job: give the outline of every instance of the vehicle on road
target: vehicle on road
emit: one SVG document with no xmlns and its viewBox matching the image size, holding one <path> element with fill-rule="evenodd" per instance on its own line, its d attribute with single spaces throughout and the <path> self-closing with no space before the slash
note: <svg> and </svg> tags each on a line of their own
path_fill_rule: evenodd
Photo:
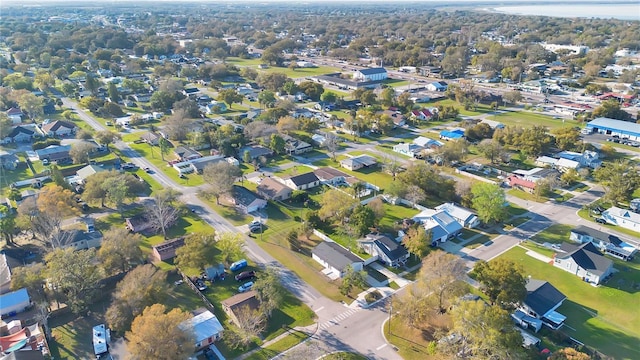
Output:
<svg viewBox="0 0 640 360">
<path fill-rule="evenodd" d="M 153 172 L 153 170 L 148 167 L 145 167 L 144 170 L 146 173 L 152 174 Z"/>
<path fill-rule="evenodd" d="M 242 259 L 240 260 L 235 262 L 231 264 L 230 269 L 232 271 L 236 271 L 241 269 L 247 267 L 248 263 L 246 259 Z"/>
<path fill-rule="evenodd" d="M 234 277 L 236 281 L 241 282 L 239 281 L 251 280 L 255 279 L 256 275 L 255 271 L 245 271 L 238 274 Z"/>
<path fill-rule="evenodd" d="M 253 282 L 247 282 L 239 287 L 238 290 L 241 293 L 245 292 L 251 289 L 254 284 Z"/>
<path fill-rule="evenodd" d="M 596 218 L 595 221 L 600 224 L 607 224 L 607 222 L 604 218 L 600 217 L 601 218 Z"/>
</svg>

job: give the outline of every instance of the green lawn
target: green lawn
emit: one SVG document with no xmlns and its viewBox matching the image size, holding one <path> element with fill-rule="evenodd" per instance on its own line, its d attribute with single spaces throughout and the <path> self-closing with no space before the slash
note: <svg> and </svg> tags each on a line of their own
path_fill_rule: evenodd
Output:
<svg viewBox="0 0 640 360">
<path fill-rule="evenodd" d="M 392 176 L 381 171 L 379 166 L 369 168 L 365 168 L 355 171 L 351 171 L 345 168 L 340 167 L 339 161 L 344 157 L 338 157 L 337 163 L 330 159 L 323 159 L 318 161 L 314 161 L 313 165 L 322 167 L 325 166 L 331 166 L 345 173 L 379 187 L 382 189 L 386 188 L 393 180 Z"/>
<path fill-rule="evenodd" d="M 312 170 L 314 169 L 304 165 L 297 165 L 284 169 L 278 170 L 273 174 L 280 177 L 286 177 L 298 175 L 310 172 L 314 171 Z"/>
<path fill-rule="evenodd" d="M 640 293 L 637 286 L 640 281 L 640 261 L 636 260 L 630 263 L 614 260 L 615 268 L 619 270 L 607 284 L 598 287 L 594 287 L 582 281 L 576 276 L 526 255 L 526 249 L 516 247 L 499 256 L 501 258 L 511 260 L 522 266 L 527 276 L 537 279 L 546 279 L 569 298 L 564 303 L 557 311 L 567 316 L 566 326 L 563 330 L 570 336 L 616 359 L 640 359 L 640 349 L 637 345 L 640 341 L 640 312 L 634 310 L 640 302 Z"/>
<path fill-rule="evenodd" d="M 251 67 L 261 72 L 271 73 L 278 72 L 286 74 L 289 78 L 301 78 L 333 73 L 341 71 L 339 69 L 325 66 L 319 66 L 315 68 L 302 68 L 290 69 L 287 67 L 280 67 L 270 66 L 266 69 L 258 69 L 258 65 L 262 64 L 261 59 L 244 59 L 233 57 L 225 59 L 225 62 L 241 67 Z"/>
<path fill-rule="evenodd" d="M 570 120 L 565 120 L 555 119 L 549 116 L 526 111 L 512 111 L 504 110 L 504 112 L 487 117 L 487 119 L 497 121 L 502 123 L 505 125 L 514 125 L 526 127 L 537 125 L 541 125 L 549 128 L 550 129 L 565 127 L 571 127 L 579 125 L 578 121 Z"/>
<path fill-rule="evenodd" d="M 463 105 L 452 99 L 445 99 L 436 102 L 422 103 L 417 104 L 422 105 L 428 107 L 449 106 L 453 106 L 459 110 L 459 114 L 465 116 L 475 116 L 480 115 L 494 111 L 489 105 L 479 104 L 475 110 L 465 110 Z"/>
<path fill-rule="evenodd" d="M 570 242 L 569 238 L 571 229 L 575 228 L 569 225 L 559 224 L 555 224 L 537 234 L 533 236 L 530 240 L 542 244 L 546 242 L 554 244 L 560 244 L 563 242 Z"/>
<path fill-rule="evenodd" d="M 431 360 L 442 359 L 442 355 L 438 354 L 433 354 L 428 351 L 429 343 L 432 342 L 425 338 L 425 334 L 421 330 L 412 328 L 408 326 L 396 317 L 392 317 L 390 326 L 386 321 L 383 327 L 383 333 L 385 337 L 390 343 L 398 348 L 398 353 L 404 360 Z"/>
<path fill-rule="evenodd" d="M 308 338 L 308 335 L 299 331 L 291 330 L 288 335 L 277 341 L 254 352 L 245 358 L 247 360 L 268 360 L 285 351 L 299 344 Z"/>
<path fill-rule="evenodd" d="M 597 227 L 608 228 L 620 233 L 628 235 L 634 238 L 640 238 L 640 233 L 635 231 L 618 226 L 610 224 L 601 224 L 594 222 L 595 217 L 590 216 L 588 209 L 582 209 L 578 211 L 578 215 L 582 218 L 591 222 L 591 227 Z"/>
<path fill-rule="evenodd" d="M 535 196 L 535 195 L 525 191 L 518 189 L 514 188 L 507 191 L 507 194 L 510 195 L 517 197 L 521 199 L 529 201 L 541 202 L 545 202 L 548 200 L 545 198 L 539 198 Z"/>
<path fill-rule="evenodd" d="M 385 215 L 380 221 L 379 225 L 382 231 L 387 232 L 394 232 L 396 229 L 398 221 L 400 221 L 406 218 L 411 218 L 420 212 L 419 210 L 403 205 L 394 205 L 384 202 Z"/>
<path fill-rule="evenodd" d="M 368 359 L 364 356 L 359 354 L 347 352 L 337 352 L 339 353 L 335 353 L 324 356 L 320 359 L 325 360 L 366 360 Z"/>
<path fill-rule="evenodd" d="M 198 197 L 203 201 L 207 203 L 214 211 L 222 216 L 234 225 L 238 226 L 247 224 L 252 221 L 253 217 L 250 215 L 245 214 L 241 212 L 234 206 L 229 205 L 221 203 L 222 204 L 217 204 L 215 200 L 204 196 Z"/>
<path fill-rule="evenodd" d="M 15 170 L 7 170 L 3 169 L 0 175 L 0 194 L 4 193 L 9 191 L 10 185 L 18 181 L 26 180 L 34 178 L 32 172 L 25 162 L 25 158 L 24 154 L 19 154 L 18 157 L 20 162 Z"/>
</svg>

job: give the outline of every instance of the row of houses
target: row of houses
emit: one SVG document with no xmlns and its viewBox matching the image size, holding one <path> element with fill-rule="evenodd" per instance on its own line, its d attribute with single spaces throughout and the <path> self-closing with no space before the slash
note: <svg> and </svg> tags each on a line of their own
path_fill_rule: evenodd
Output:
<svg viewBox="0 0 640 360">
<path fill-rule="evenodd" d="M 10 132 L 0 138 L 0 143 L 4 144 L 11 143 L 20 143 L 29 142 L 36 138 L 47 137 L 57 137 L 59 138 L 72 136 L 77 131 L 77 126 L 71 122 L 58 120 L 54 121 L 45 121 L 42 125 L 33 124 L 25 124 L 14 126 L 12 127 Z"/>
</svg>

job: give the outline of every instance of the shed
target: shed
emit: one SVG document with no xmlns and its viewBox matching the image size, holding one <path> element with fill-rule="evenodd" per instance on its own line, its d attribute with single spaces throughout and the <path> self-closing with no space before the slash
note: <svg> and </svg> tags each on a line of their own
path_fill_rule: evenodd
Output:
<svg viewBox="0 0 640 360">
<path fill-rule="evenodd" d="M 12 316 L 18 313 L 22 312 L 26 309 L 31 305 L 31 301 L 26 288 L 23 288 L 18 290 L 1 295 L 0 296 L 0 316 Z"/>
</svg>

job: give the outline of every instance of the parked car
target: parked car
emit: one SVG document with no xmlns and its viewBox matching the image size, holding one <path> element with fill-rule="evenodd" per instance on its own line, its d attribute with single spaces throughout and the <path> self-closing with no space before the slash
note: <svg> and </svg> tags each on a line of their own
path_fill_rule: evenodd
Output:
<svg viewBox="0 0 640 360">
<path fill-rule="evenodd" d="M 596 218 L 595 221 L 600 224 L 607 224 L 607 222 L 604 218 L 600 217 L 601 218 Z"/>
<path fill-rule="evenodd" d="M 239 281 L 251 280 L 255 279 L 256 275 L 255 271 L 245 271 L 238 274 L 235 276 L 235 280 L 241 282 Z"/>
<path fill-rule="evenodd" d="M 231 264 L 230 269 L 232 271 L 236 271 L 241 269 L 247 266 L 248 264 L 246 259 L 242 259 L 240 260 L 235 262 Z"/>
<path fill-rule="evenodd" d="M 251 289 L 254 284 L 254 283 L 250 281 L 242 285 L 238 288 L 238 291 L 241 293 L 245 292 Z"/>
</svg>

